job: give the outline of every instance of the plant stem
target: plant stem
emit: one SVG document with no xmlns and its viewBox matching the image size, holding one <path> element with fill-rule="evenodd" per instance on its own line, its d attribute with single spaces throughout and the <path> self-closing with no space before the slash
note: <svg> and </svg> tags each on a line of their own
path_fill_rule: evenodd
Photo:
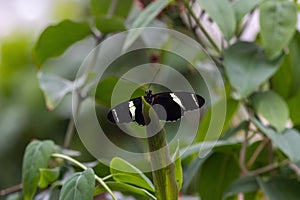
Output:
<svg viewBox="0 0 300 200">
<path fill-rule="evenodd" d="M 59 158 L 70 161 L 72 163 L 76 165 L 84 170 L 88 169 L 87 168 L 87 167 L 83 165 L 83 164 L 76 160 L 70 157 L 63 154 L 55 153 L 53 153 L 52 156 L 53 157 Z M 97 180 L 110 194 L 114 200 L 118 200 L 117 199 L 113 193 L 110 189 L 105 183 L 102 179 L 95 174 L 94 177 L 95 175 L 95 180 Z"/>
</svg>

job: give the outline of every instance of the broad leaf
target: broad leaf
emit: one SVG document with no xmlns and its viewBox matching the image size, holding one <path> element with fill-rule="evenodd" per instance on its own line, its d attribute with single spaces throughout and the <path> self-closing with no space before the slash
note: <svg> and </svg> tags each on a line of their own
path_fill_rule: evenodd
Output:
<svg viewBox="0 0 300 200">
<path fill-rule="evenodd" d="M 300 152 L 300 148 L 299 143 L 300 145 L 300 133 L 294 129 L 288 129 L 281 134 L 280 133 L 276 133 L 273 129 L 269 128 L 268 128 L 263 125 L 257 120 L 253 118 L 252 120 L 253 122 L 257 127 L 257 128 L 270 138 L 275 145 L 283 152 L 288 156 L 290 160 L 296 163 L 300 161 L 300 154 L 297 152 Z"/>
<path fill-rule="evenodd" d="M 227 0 L 208 0 L 210 1 L 204 0 L 197 0 L 197 1 L 200 5 L 201 8 L 205 10 L 208 14 L 216 23 L 220 29 L 222 33 L 223 33 L 226 40 L 230 40 L 234 35 L 236 27 L 236 21 L 235 12 L 231 3 Z"/>
<path fill-rule="evenodd" d="M 300 123 L 300 114 L 299 110 L 300 94 L 300 90 L 299 90 L 296 96 L 295 96 L 289 100 L 288 101 L 288 105 L 290 112 L 290 117 L 294 125 L 299 125 Z"/>
<path fill-rule="evenodd" d="M 148 26 L 149 25 L 151 21 L 153 21 L 156 16 L 165 8 L 170 1 L 168 0 L 161 0 L 159 1 L 155 1 L 151 3 L 137 16 L 135 21 L 134 21 L 132 26 L 132 30 L 130 30 L 127 36 L 122 49 L 123 52 L 127 50 L 141 34 L 143 30 L 138 28 L 143 28 Z"/>
<path fill-rule="evenodd" d="M 33 53 L 34 58 L 38 66 L 41 66 L 47 59 L 61 55 L 66 49 L 76 42 L 83 39 L 88 36 L 92 34 L 88 23 L 83 22 L 79 23 L 68 20 L 65 20 L 56 25 L 50 26 L 45 29 L 39 38 L 34 48 Z"/>
<path fill-rule="evenodd" d="M 260 189 L 259 188 L 258 184 L 256 180 L 256 177 L 253 177 L 249 176 L 251 177 L 246 177 L 240 178 L 236 180 L 232 183 L 231 184 L 227 189 L 222 199 L 224 200 L 228 198 L 227 197 L 238 195 L 240 193 L 245 193 L 253 191 Z"/>
<path fill-rule="evenodd" d="M 126 28 L 124 24 L 124 20 L 121 18 L 113 16 L 107 17 L 109 16 L 103 15 L 101 15 L 95 18 L 95 24 L 98 30 L 99 30 L 104 34 L 105 34 L 122 31 L 126 30 Z"/>
<path fill-rule="evenodd" d="M 46 187 L 53 182 L 58 179 L 60 170 L 59 168 L 48 169 L 46 168 L 41 168 L 40 171 L 40 175 L 39 186 L 40 188 L 44 188 Z"/>
<path fill-rule="evenodd" d="M 234 9 L 236 14 L 236 19 L 239 23 L 245 15 L 251 11 L 258 5 L 261 0 L 236 0 L 238 1 L 234 1 L 233 6 Z"/>
<path fill-rule="evenodd" d="M 224 56 L 224 63 L 225 69 L 231 85 L 238 91 L 242 98 L 246 97 L 256 90 L 257 90 L 260 85 L 266 81 L 275 73 L 279 66 L 281 59 L 279 58 L 273 61 L 269 61 L 260 47 L 253 43 L 243 42 L 238 42 L 226 50 Z"/>
<path fill-rule="evenodd" d="M 261 92 L 256 94 L 252 97 L 251 98 L 251 102 L 257 114 L 261 115 L 263 117 L 280 132 L 285 128 L 287 120 L 288 120 L 289 116 L 289 112 L 288 107 L 286 103 L 279 95 L 274 92 L 270 91 L 265 91 L 267 92 Z"/>
<path fill-rule="evenodd" d="M 121 182 L 131 184 L 148 190 L 152 192 L 154 192 L 154 187 L 151 181 L 138 169 L 137 168 L 126 161 L 120 158 L 117 157 L 111 160 L 110 167 L 111 173 L 113 177 L 117 182 Z"/>
<path fill-rule="evenodd" d="M 293 2 L 289 1 L 267 1 L 260 6 L 260 17 L 261 39 L 267 55 L 269 59 L 273 59 L 280 55 L 282 49 L 288 45 L 296 29 L 297 17 L 297 10 Z"/>
<path fill-rule="evenodd" d="M 210 157 L 208 158 L 201 168 L 200 176 L 199 181 L 200 183 L 199 188 L 199 192 L 201 196 L 201 199 L 222 199 L 223 194 L 231 183 L 231 182 L 239 177 L 239 166 L 236 160 L 234 155 L 229 155 L 221 153 L 215 153 Z"/>
<path fill-rule="evenodd" d="M 29 144 L 26 148 L 23 160 L 22 173 L 22 179 L 24 198 L 26 200 L 31 200 L 33 197 L 36 191 L 40 176 L 40 172 L 39 169 L 42 168 L 46 168 L 48 165 L 51 155 L 54 150 L 54 143 L 51 141 L 48 140 L 44 141 L 34 141 Z"/>
<path fill-rule="evenodd" d="M 89 168 L 89 169 L 86 170 L 82 172 L 78 172 L 73 174 L 63 185 L 61 191 L 59 199 L 62 200 L 81 200 L 83 199 L 88 200 L 92 200 L 93 198 L 94 189 L 95 183 L 95 178 L 93 170 Z"/>
<path fill-rule="evenodd" d="M 142 189 L 131 185 L 125 184 L 127 183 L 118 182 L 114 182 L 108 181 L 110 182 L 106 182 L 107 185 L 111 190 L 118 191 L 131 194 L 134 196 L 143 197 L 141 198 L 146 198 L 157 199 L 152 194 L 147 191 L 148 190 Z M 98 186 L 97 186 L 94 192 L 94 195 L 102 194 L 108 191 L 104 188 L 100 185 Z"/>
<path fill-rule="evenodd" d="M 275 200 L 281 200 L 285 199 L 292 200 L 298 200 L 299 198 L 300 184 L 297 180 L 289 179 L 282 177 L 274 177 L 267 181 L 263 181 L 261 178 L 257 178 L 257 181 L 264 192 L 267 195 L 268 199 Z"/>
<path fill-rule="evenodd" d="M 46 101 L 46 105 L 49 110 L 53 110 L 61 101 L 65 96 L 67 94 L 73 90 L 73 82 L 55 75 L 46 74 L 39 71 L 38 75 L 39 85 L 41 89 L 42 90 Z"/>
</svg>

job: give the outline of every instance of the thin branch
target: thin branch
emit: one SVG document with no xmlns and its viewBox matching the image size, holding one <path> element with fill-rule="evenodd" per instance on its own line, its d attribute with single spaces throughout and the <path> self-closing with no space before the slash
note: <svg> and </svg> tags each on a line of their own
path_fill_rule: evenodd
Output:
<svg viewBox="0 0 300 200">
<path fill-rule="evenodd" d="M 118 0 L 112 0 L 108 11 L 107 13 L 107 17 L 108 15 L 109 17 L 113 15 L 116 9 L 118 2 Z"/>
<path fill-rule="evenodd" d="M 248 162 L 247 164 L 247 168 L 251 168 L 251 167 L 257 158 L 258 156 L 264 148 L 265 146 L 269 141 L 269 139 L 268 138 L 264 138 L 264 139 L 255 150 Z"/>
<path fill-rule="evenodd" d="M 294 170 L 296 174 L 300 179 L 300 169 L 295 163 L 289 162 L 288 166 L 293 170 Z"/>
<path fill-rule="evenodd" d="M 246 150 L 248 142 L 248 131 L 246 131 L 245 134 L 245 138 L 242 144 L 241 151 L 240 149 L 239 163 L 240 169 L 241 169 L 243 174 L 245 175 L 249 175 L 249 172 L 246 166 L 245 165 Z"/>
<path fill-rule="evenodd" d="M 253 171 L 249 172 L 248 176 L 256 176 L 263 173 L 270 171 L 281 166 L 283 166 L 289 164 L 290 162 L 289 160 L 285 160 L 280 163 L 273 163 L 264 167 L 258 169 Z"/>
<path fill-rule="evenodd" d="M 6 196 L 13 193 L 17 192 L 23 189 L 23 185 L 21 184 L 19 184 L 14 186 L 1 190 L 0 192 L 0 196 Z"/>
</svg>

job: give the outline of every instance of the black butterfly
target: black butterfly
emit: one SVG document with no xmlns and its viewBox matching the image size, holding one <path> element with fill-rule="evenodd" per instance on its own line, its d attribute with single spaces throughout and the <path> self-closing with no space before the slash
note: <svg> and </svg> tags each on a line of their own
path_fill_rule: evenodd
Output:
<svg viewBox="0 0 300 200">
<path fill-rule="evenodd" d="M 152 106 L 160 120 L 169 121 L 175 121 L 181 118 L 184 114 L 184 112 L 189 111 L 200 108 L 204 105 L 205 101 L 203 97 L 199 95 L 194 93 L 184 92 L 168 92 L 153 94 L 151 90 L 147 90 L 146 93 L 145 100 Z M 116 106 L 109 111 L 107 118 L 113 123 L 129 123 L 134 121 L 138 124 L 144 126 L 145 122 L 143 115 L 143 102 L 142 97 L 138 97 L 122 103 Z"/>
</svg>

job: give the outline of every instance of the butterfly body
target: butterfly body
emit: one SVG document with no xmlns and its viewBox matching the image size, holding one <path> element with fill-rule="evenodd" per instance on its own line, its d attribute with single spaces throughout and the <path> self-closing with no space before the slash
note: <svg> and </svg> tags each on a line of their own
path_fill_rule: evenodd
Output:
<svg viewBox="0 0 300 200">
<path fill-rule="evenodd" d="M 201 108 L 205 102 L 204 98 L 198 94 L 186 92 L 166 92 L 154 94 L 153 95 L 151 90 L 147 90 L 144 98 L 147 103 L 150 104 L 155 111 L 159 119 L 165 121 L 175 121 L 179 119 L 183 116 L 185 112 Z M 129 123 L 134 121 L 138 124 L 144 126 L 145 122 L 143 114 L 143 102 L 142 97 L 138 97 L 122 103 L 116 106 L 109 111 L 107 118 L 113 123 Z"/>
</svg>

